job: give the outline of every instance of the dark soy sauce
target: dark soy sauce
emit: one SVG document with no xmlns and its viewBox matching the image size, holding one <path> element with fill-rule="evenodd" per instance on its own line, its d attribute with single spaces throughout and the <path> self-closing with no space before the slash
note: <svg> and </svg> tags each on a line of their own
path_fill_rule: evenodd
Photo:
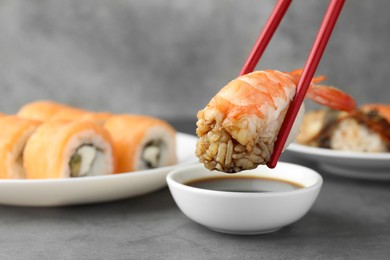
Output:
<svg viewBox="0 0 390 260">
<path fill-rule="evenodd" d="M 186 185 L 194 187 L 203 189 L 219 191 L 240 192 L 251 192 L 255 193 L 264 192 L 277 192 L 290 191 L 300 189 L 305 187 L 300 184 L 284 180 L 275 179 L 269 178 L 258 177 L 244 176 L 229 176 L 227 177 L 211 177 L 194 180 L 186 183 Z"/>
</svg>

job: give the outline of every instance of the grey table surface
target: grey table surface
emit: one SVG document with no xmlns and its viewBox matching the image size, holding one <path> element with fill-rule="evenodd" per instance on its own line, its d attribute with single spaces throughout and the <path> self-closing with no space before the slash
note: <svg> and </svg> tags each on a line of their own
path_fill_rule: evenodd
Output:
<svg viewBox="0 0 390 260">
<path fill-rule="evenodd" d="M 167 188 L 142 196 L 107 203 L 77 206 L 40 208 L 26 207 L 0 206 L 0 259 L 390 259 L 390 182 L 356 180 L 333 176 L 327 173 L 320 172 L 324 178 L 324 184 L 320 194 L 312 209 L 301 220 L 274 233 L 263 235 L 246 236 L 228 235 L 214 232 L 191 221 L 179 211 Z M 193 120 L 178 120 L 171 123 L 181 132 L 194 133 L 195 128 Z M 286 154 L 281 160 L 307 165 L 316 169 L 315 165 Z"/>
</svg>

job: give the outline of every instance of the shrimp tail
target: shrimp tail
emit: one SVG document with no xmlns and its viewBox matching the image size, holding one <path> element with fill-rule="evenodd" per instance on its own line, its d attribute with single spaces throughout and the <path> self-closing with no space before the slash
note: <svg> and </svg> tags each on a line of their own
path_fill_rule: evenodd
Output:
<svg viewBox="0 0 390 260">
<path fill-rule="evenodd" d="M 347 111 L 352 111 L 356 109 L 356 103 L 354 99 L 349 95 L 342 91 L 336 88 L 331 86 L 319 85 L 312 85 L 309 89 L 306 96 L 312 100 L 322 105 L 324 105 L 333 109 Z"/>
<path fill-rule="evenodd" d="M 298 84 L 303 72 L 303 71 L 302 67 L 301 69 L 297 69 L 292 71 L 287 74 L 289 74 L 293 77 L 295 84 L 298 85 Z M 314 77 L 311 82 L 312 83 L 316 84 L 326 80 L 326 77 L 324 75 L 321 75 Z"/>
<path fill-rule="evenodd" d="M 326 77 L 322 75 L 313 78 L 309 87 L 307 91 L 306 97 L 312 100 L 317 103 L 328 107 L 333 109 L 347 111 L 352 111 L 356 109 L 356 103 L 354 99 L 348 94 L 332 86 L 324 85 L 320 85 L 318 84 L 326 79 Z M 298 69 L 293 71 L 289 72 L 297 86 L 302 75 L 303 69 Z"/>
</svg>

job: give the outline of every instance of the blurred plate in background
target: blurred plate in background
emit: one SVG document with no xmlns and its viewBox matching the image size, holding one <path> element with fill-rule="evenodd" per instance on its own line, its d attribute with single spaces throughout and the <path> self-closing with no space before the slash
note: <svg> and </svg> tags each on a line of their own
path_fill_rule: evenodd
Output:
<svg viewBox="0 0 390 260">
<path fill-rule="evenodd" d="M 286 149 L 295 155 L 305 159 L 308 159 L 317 163 L 320 168 L 329 173 L 347 177 L 372 180 L 390 180 L 390 153 L 363 153 L 343 151 L 312 147 L 293 143 Z"/>
</svg>

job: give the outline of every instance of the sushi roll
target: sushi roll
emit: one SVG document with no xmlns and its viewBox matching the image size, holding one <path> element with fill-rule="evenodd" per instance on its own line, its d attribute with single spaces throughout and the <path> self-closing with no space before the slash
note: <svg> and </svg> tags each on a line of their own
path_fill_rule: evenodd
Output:
<svg viewBox="0 0 390 260">
<path fill-rule="evenodd" d="M 71 107 L 67 107 L 69 108 L 61 109 L 51 116 L 48 120 L 52 121 L 59 120 L 64 120 L 69 121 L 78 120 L 83 116 L 88 113 L 88 111 L 76 108 Z"/>
<path fill-rule="evenodd" d="M 59 178 L 66 178 L 112 174 L 115 170 L 115 165 L 111 140 L 109 133 L 102 127 L 91 122 L 83 121 L 48 121 L 40 126 L 32 135 L 28 141 L 24 150 L 24 166 L 27 178 L 32 179 Z"/>
<path fill-rule="evenodd" d="M 25 105 L 17 112 L 17 115 L 23 118 L 32 119 L 42 121 L 46 121 L 48 120 L 60 111 L 65 110 L 71 110 L 75 109 L 71 107 L 66 105 L 50 101 L 35 101 L 37 102 L 32 102 Z"/>
<path fill-rule="evenodd" d="M 76 108 L 62 104 L 50 101 L 38 101 L 27 104 L 20 109 L 18 113 L 19 116 L 25 118 L 34 119 L 42 121 L 46 121 L 67 120 L 71 121 L 76 120 L 80 120 L 91 121 L 103 125 L 106 119 L 112 115 L 110 113 L 102 112 L 98 113 Z"/>
<path fill-rule="evenodd" d="M 49 119 L 50 121 L 61 120 L 77 120 L 88 121 L 96 123 L 103 126 L 104 122 L 112 115 L 110 113 L 104 112 L 96 113 L 78 109 L 65 109 L 60 111 L 55 114 Z"/>
<path fill-rule="evenodd" d="M 29 138 L 36 129 L 40 124 L 40 121 L 31 120 L 20 118 L 16 116 L 0 116 L 0 179 L 21 179 L 25 178 L 25 171 L 23 167 L 23 151 L 26 143 Z"/>
<path fill-rule="evenodd" d="M 368 108 L 367 106 L 362 106 L 361 108 L 348 113 L 331 110 L 320 110 L 308 112 L 305 116 L 301 128 L 301 132 L 296 139 L 298 143 L 310 146 L 347 151 L 376 153 L 379 152 L 390 152 L 390 122 L 375 109 Z"/>
<path fill-rule="evenodd" d="M 81 116 L 80 120 L 91 121 L 95 123 L 103 126 L 106 120 L 108 120 L 112 115 L 112 114 L 107 112 L 103 112 L 95 113 L 90 112 L 88 113 L 87 113 L 82 116 Z"/>
<path fill-rule="evenodd" d="M 117 156 L 117 172 L 119 173 L 150 169 L 165 166 L 176 164 L 176 145 L 175 132 L 174 128 L 164 121 L 152 117 L 132 115 L 116 115 L 111 117 L 106 121 L 104 126 L 111 135 L 116 156 Z"/>
</svg>

